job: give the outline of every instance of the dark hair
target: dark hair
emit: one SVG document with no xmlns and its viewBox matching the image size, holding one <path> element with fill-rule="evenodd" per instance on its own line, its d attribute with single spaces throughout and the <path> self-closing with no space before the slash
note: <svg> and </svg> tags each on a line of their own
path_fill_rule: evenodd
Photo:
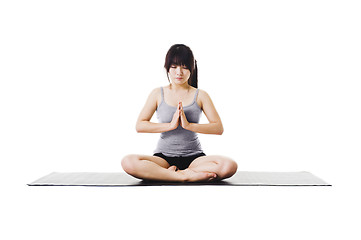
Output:
<svg viewBox="0 0 361 240">
<path fill-rule="evenodd" d="M 170 81 L 169 78 L 168 73 L 171 66 L 171 65 L 186 66 L 190 71 L 190 76 L 188 80 L 188 84 L 196 88 L 198 88 L 198 84 L 197 73 L 198 71 L 197 66 L 197 62 L 194 58 L 193 54 L 190 48 L 187 46 L 183 44 L 176 44 L 172 46 L 171 46 L 166 55 L 164 67 L 166 69 L 167 73 L 168 81 Z"/>
</svg>

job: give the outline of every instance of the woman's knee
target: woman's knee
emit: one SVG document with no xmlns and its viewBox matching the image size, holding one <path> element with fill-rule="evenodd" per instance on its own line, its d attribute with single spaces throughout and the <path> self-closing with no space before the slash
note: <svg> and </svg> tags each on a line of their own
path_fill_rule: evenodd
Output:
<svg viewBox="0 0 361 240">
<path fill-rule="evenodd" d="M 238 166 L 236 162 L 232 159 L 228 158 L 224 158 L 223 160 L 222 158 L 221 171 L 220 170 L 222 179 L 228 178 L 232 176 L 237 172 Z"/>
<path fill-rule="evenodd" d="M 132 154 L 124 156 L 121 162 L 122 167 L 124 170 L 126 172 L 130 174 L 134 173 L 136 168 L 136 162 L 139 161 L 139 157 L 137 155 Z"/>
</svg>

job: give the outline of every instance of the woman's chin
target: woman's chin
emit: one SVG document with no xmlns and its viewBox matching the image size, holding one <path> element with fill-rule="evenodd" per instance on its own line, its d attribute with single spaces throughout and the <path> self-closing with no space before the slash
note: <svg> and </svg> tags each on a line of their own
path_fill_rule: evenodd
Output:
<svg viewBox="0 0 361 240">
<path fill-rule="evenodd" d="M 187 83 L 187 81 L 183 80 L 184 79 L 180 80 L 177 79 L 173 81 L 173 83 L 179 85 L 183 85 L 183 84 Z"/>
</svg>

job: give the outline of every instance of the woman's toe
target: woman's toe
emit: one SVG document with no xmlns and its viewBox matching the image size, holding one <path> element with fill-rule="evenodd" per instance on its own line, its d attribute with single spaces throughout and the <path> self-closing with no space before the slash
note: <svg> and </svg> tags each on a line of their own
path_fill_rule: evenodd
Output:
<svg viewBox="0 0 361 240">
<path fill-rule="evenodd" d="M 213 173 L 208 173 L 208 177 L 210 181 L 216 179 L 217 178 L 217 174 Z"/>
<path fill-rule="evenodd" d="M 177 171 L 178 170 L 176 166 L 173 165 L 168 168 L 168 169 L 172 171 Z"/>
</svg>

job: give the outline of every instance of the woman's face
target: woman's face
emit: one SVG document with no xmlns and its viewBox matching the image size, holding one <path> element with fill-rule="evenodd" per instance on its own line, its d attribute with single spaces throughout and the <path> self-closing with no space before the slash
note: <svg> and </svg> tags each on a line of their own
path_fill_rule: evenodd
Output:
<svg viewBox="0 0 361 240">
<path fill-rule="evenodd" d="M 187 82 L 190 76 L 190 70 L 185 66 L 181 66 L 172 64 L 169 70 L 169 76 L 172 82 L 173 83 L 181 85 Z"/>
</svg>

